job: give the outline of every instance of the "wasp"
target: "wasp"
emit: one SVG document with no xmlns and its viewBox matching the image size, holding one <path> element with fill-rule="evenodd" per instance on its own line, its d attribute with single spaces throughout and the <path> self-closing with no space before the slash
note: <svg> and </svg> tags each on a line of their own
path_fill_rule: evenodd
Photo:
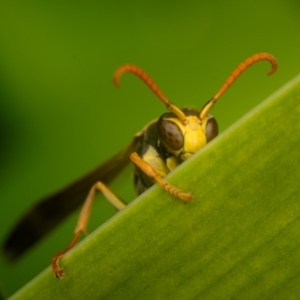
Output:
<svg viewBox="0 0 300 300">
<path fill-rule="evenodd" d="M 24 253 L 47 233 L 56 226 L 69 214 L 79 206 L 83 204 L 73 238 L 67 248 L 55 254 L 52 260 L 52 268 L 57 278 L 64 278 L 64 272 L 58 263 L 61 257 L 76 245 L 81 235 L 85 233 L 96 192 L 101 192 L 108 201 L 118 210 L 122 210 L 127 204 L 108 187 L 109 182 L 124 169 L 130 161 L 134 163 L 134 183 L 137 194 L 141 194 L 155 183 L 159 184 L 165 191 L 186 202 L 192 200 L 192 194 L 170 184 L 163 178 L 170 172 L 204 146 L 218 135 L 218 127 L 216 119 L 209 112 L 218 100 L 240 75 L 244 71 L 254 63 L 264 60 L 271 62 L 271 70 L 266 74 L 270 75 L 277 70 L 277 62 L 274 56 L 268 53 L 257 53 L 247 58 L 235 68 L 216 94 L 199 110 L 187 108 L 180 108 L 168 100 L 156 84 L 147 73 L 135 65 L 127 64 L 120 67 L 113 76 L 113 81 L 116 86 L 120 86 L 119 79 L 124 73 L 132 73 L 142 80 L 166 107 L 168 112 L 150 123 L 140 132 L 136 134 L 130 144 L 110 159 L 89 173 L 63 189 L 41 200 L 27 211 L 10 233 L 4 244 L 4 251 L 9 259 L 14 260 Z"/>
</svg>

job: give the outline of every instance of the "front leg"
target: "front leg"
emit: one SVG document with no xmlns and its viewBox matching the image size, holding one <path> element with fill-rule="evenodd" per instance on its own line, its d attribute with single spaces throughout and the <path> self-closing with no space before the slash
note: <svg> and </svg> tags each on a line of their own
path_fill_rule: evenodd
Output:
<svg viewBox="0 0 300 300">
<path fill-rule="evenodd" d="M 137 167 L 143 171 L 146 175 L 157 183 L 161 186 L 169 193 L 177 197 L 185 202 L 187 202 L 192 199 L 192 195 L 181 190 L 165 181 L 153 167 L 139 156 L 136 152 L 135 152 L 130 155 L 130 158 Z"/>
</svg>

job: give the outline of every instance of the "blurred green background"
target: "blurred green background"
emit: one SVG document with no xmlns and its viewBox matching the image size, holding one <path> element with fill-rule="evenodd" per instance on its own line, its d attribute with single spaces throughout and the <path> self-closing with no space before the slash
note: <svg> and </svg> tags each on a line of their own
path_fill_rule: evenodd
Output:
<svg viewBox="0 0 300 300">
<path fill-rule="evenodd" d="M 104 4 L 100 1 L 63 1 L 2 1 L 0 8 L 0 196 L 1 225 L 0 230 L 1 241 L 20 216 L 39 198 L 58 189 L 94 167 L 128 144 L 134 134 L 148 122 L 165 112 L 165 108 L 142 83 L 133 76 L 123 76 L 121 89 L 113 88 L 111 77 L 116 68 L 125 63 L 134 63 L 145 69 L 155 80 L 169 99 L 180 106 L 189 106 L 200 108 L 217 90 L 235 66 L 248 56 L 258 52 L 269 52 L 277 57 L 279 64 L 278 72 L 270 77 L 264 76 L 270 67 L 266 61 L 256 65 L 243 75 L 214 108 L 213 112 L 222 131 L 300 72 L 299 54 L 300 50 L 300 2 L 295 0 L 229 1 L 204 2 L 200 1 L 138 1 L 108 2 Z M 78 214 L 73 216 L 16 264 L 8 265 L 2 255 L 0 261 L 0 289 L 7 295 L 13 293 L 49 265 L 52 255 L 66 246 L 70 240 Z M 115 213 L 103 200 L 98 202 L 93 213 L 89 231 L 93 230 Z M 125 199 L 133 200 L 134 193 L 128 169 L 113 186 L 114 190 Z"/>
</svg>

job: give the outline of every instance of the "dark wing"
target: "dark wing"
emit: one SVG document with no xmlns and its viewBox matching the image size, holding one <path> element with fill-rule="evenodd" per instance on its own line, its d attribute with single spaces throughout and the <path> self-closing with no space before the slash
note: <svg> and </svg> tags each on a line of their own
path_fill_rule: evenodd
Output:
<svg viewBox="0 0 300 300">
<path fill-rule="evenodd" d="M 4 252 L 7 257 L 11 261 L 19 257 L 51 230 L 55 228 L 66 217 L 83 203 L 92 185 L 98 181 L 101 181 L 107 184 L 117 176 L 125 167 L 129 161 L 129 155 L 135 151 L 138 138 L 137 135 L 130 145 L 105 162 L 97 168 L 58 192 L 43 199 L 33 206 L 19 221 L 8 236 L 3 245 Z"/>
</svg>

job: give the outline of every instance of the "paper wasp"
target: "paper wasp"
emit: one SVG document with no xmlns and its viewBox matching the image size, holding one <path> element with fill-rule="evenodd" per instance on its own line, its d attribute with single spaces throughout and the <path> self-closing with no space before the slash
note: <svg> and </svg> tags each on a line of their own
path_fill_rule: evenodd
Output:
<svg viewBox="0 0 300 300">
<path fill-rule="evenodd" d="M 24 215 L 8 237 L 4 245 L 4 250 L 7 256 L 12 260 L 18 257 L 26 251 L 77 207 L 84 202 L 75 231 L 73 239 L 66 249 L 56 254 L 52 260 L 53 271 L 58 278 L 64 277 L 64 273 L 58 264 L 59 259 L 68 251 L 75 246 L 81 234 L 85 233 L 94 197 L 97 191 L 102 192 L 107 200 L 119 211 L 127 205 L 106 186 L 127 164 L 130 160 L 135 164 L 134 175 L 134 183 L 137 194 L 141 194 L 154 183 L 158 184 L 169 193 L 187 203 L 193 195 L 173 186 L 162 178 L 218 135 L 218 126 L 215 118 L 208 113 L 220 97 L 246 69 L 254 63 L 264 60 L 270 61 L 272 68 L 267 74 L 269 75 L 275 72 L 277 68 L 277 60 L 269 53 L 259 53 L 249 57 L 236 67 L 216 94 L 199 110 L 185 108 L 181 109 L 167 99 L 155 83 L 143 70 L 136 66 L 128 64 L 121 67 L 116 71 L 113 78 L 115 85 L 119 87 L 119 79 L 122 74 L 128 72 L 134 74 L 146 84 L 166 106 L 169 111 L 146 126 L 142 131 L 137 134 L 129 145 L 99 167 L 60 191 L 43 199 L 35 205 Z"/>
</svg>

